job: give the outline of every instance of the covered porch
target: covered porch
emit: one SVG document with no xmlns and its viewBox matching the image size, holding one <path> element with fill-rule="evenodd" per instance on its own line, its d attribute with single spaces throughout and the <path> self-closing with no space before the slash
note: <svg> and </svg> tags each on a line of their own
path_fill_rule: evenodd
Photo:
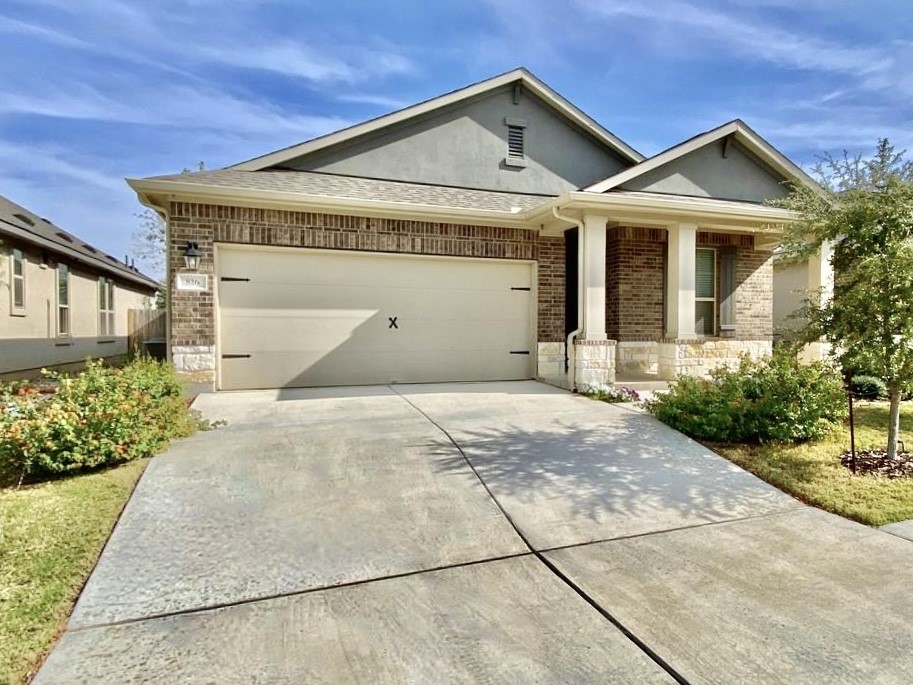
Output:
<svg viewBox="0 0 913 685">
<path fill-rule="evenodd" d="M 538 347 L 538 376 L 548 382 L 575 389 L 618 382 L 668 381 L 683 375 L 705 377 L 717 366 L 735 364 L 743 353 L 756 358 L 772 350 L 773 269 L 772 250 L 778 245 L 782 224 L 790 218 L 786 211 L 756 203 L 622 191 L 599 195 L 576 193 L 561 207 L 553 206 L 541 226 L 540 235 L 561 237 L 564 247 L 565 339 L 540 340 Z"/>
</svg>

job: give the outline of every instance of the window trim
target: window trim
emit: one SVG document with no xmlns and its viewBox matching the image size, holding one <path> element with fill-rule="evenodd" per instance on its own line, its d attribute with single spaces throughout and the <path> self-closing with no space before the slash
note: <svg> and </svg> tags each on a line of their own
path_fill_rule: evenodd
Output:
<svg viewBox="0 0 913 685">
<path fill-rule="evenodd" d="M 98 315 L 97 319 L 98 333 L 98 337 L 104 340 L 114 339 L 116 335 L 115 325 L 116 325 L 114 302 L 115 286 L 112 278 L 101 276 L 98 279 Z"/>
<path fill-rule="evenodd" d="M 716 337 L 718 317 L 717 289 L 718 287 L 717 268 L 717 249 L 710 247 L 696 247 L 695 252 L 695 309 L 694 313 L 696 325 L 697 321 L 697 302 L 712 302 L 711 308 L 713 320 L 712 322 L 711 333 L 698 332 L 695 326 L 695 333 L 697 337 L 706 338 Z M 712 253 L 712 297 L 698 297 L 696 284 L 698 275 L 697 270 L 697 253 L 703 251 Z"/>
<path fill-rule="evenodd" d="M 27 305 L 26 280 L 26 272 L 28 260 L 25 251 L 17 247 L 11 247 L 9 258 L 10 278 L 10 315 L 15 316 L 25 316 Z M 16 284 L 17 280 L 21 283 L 22 301 L 21 305 L 16 305 Z M 21 274 L 16 274 L 16 268 L 17 260 L 20 265 Z"/>
<path fill-rule="evenodd" d="M 62 262 L 58 262 L 56 270 L 56 337 L 60 339 L 69 339 L 72 335 L 72 328 L 71 309 L 70 276 L 71 272 L 68 264 Z M 66 294 L 66 303 L 61 303 L 61 270 L 65 273 Z M 65 310 L 66 330 L 61 330 L 61 315 Z"/>
</svg>

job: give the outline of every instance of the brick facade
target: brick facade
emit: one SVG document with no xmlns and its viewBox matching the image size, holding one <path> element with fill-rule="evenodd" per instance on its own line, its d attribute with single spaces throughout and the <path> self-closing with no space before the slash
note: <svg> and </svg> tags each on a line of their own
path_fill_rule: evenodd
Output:
<svg viewBox="0 0 913 685">
<path fill-rule="evenodd" d="M 619 341 L 654 340 L 662 337 L 664 330 L 664 279 L 667 232 L 663 229 L 627 227 L 609 228 L 607 237 L 606 258 L 606 276 L 607 334 L 609 338 Z"/>
<path fill-rule="evenodd" d="M 538 331 L 540 342 L 562 341 L 564 325 L 564 238 L 539 238 L 534 230 L 326 214 L 320 213 L 175 202 L 170 207 L 170 256 L 172 273 L 185 271 L 183 253 L 187 241 L 197 242 L 202 256 L 199 272 L 214 276 L 214 242 L 467 257 L 530 260 L 538 261 L 539 318 Z M 215 339 L 213 293 L 172 291 L 171 341 L 175 346 L 212 346 Z"/>
<path fill-rule="evenodd" d="M 211 289 L 205 293 L 171 290 L 171 343 L 177 364 L 179 355 L 184 368 L 214 369 L 213 346 L 215 342 L 214 281 L 214 243 L 228 243 L 536 261 L 538 278 L 537 334 L 541 366 L 563 378 L 565 325 L 565 241 L 563 237 L 540 237 L 532 230 L 241 207 L 178 202 L 171 205 L 169 258 L 172 274 L 185 271 L 183 253 L 187 241 L 196 242 L 203 257 L 198 272 L 210 275 Z M 618 341 L 624 369 L 653 370 L 660 364 L 658 344 L 663 344 L 667 233 L 661 228 L 617 227 L 608 229 L 606 255 L 606 313 L 608 338 Z M 697 232 L 697 246 L 737 249 L 736 326 L 733 341 L 770 341 L 772 334 L 772 296 L 773 262 L 770 252 L 756 252 L 752 235 Z M 654 347 L 638 349 L 639 340 Z"/>
</svg>

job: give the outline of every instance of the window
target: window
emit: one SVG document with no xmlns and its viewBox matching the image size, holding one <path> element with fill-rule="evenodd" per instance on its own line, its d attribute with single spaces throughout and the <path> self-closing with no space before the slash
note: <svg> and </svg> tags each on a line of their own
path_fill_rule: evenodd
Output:
<svg viewBox="0 0 913 685">
<path fill-rule="evenodd" d="M 113 281 L 109 278 L 100 277 L 98 283 L 98 287 L 99 303 L 98 307 L 99 315 L 99 335 L 106 337 L 115 336 L 114 291 L 114 286 Z"/>
<path fill-rule="evenodd" d="M 59 263 L 57 269 L 57 333 L 58 337 L 68 337 L 70 334 L 70 323 L 69 270 L 67 264 Z"/>
<path fill-rule="evenodd" d="M 702 336 L 713 336 L 715 332 L 716 287 L 715 270 L 715 251 L 711 249 L 696 249 L 695 286 L 695 332 Z"/>
<path fill-rule="evenodd" d="M 25 274 L 26 260 L 23 251 L 17 248 L 13 248 L 11 252 L 11 312 L 14 314 L 24 314 L 25 306 Z"/>
</svg>

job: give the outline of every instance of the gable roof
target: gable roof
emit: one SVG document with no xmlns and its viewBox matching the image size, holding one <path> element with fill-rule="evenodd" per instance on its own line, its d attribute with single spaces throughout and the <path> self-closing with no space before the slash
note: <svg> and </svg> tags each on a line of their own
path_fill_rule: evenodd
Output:
<svg viewBox="0 0 913 685">
<path fill-rule="evenodd" d="M 545 102 L 565 118 L 584 130 L 624 159 L 632 163 L 643 161 L 643 156 L 579 109 L 524 68 L 518 68 L 508 72 L 443 95 L 326 135 L 233 165 L 230 169 L 249 171 L 259 171 L 387 127 L 406 122 L 517 82 Z"/>
<path fill-rule="evenodd" d="M 77 237 L 36 214 L 0 195 L 0 235 L 7 235 L 55 254 L 79 262 L 93 270 L 140 287 L 144 290 L 152 292 L 159 288 L 159 284 L 130 266 L 86 243 Z"/>
<path fill-rule="evenodd" d="M 787 179 L 795 178 L 824 195 L 825 191 L 805 172 L 777 150 L 740 119 L 736 119 L 723 125 L 689 139 L 606 179 L 583 189 L 585 192 L 603 193 L 616 188 L 701 148 L 727 137 L 732 136 L 764 163 Z"/>
</svg>

